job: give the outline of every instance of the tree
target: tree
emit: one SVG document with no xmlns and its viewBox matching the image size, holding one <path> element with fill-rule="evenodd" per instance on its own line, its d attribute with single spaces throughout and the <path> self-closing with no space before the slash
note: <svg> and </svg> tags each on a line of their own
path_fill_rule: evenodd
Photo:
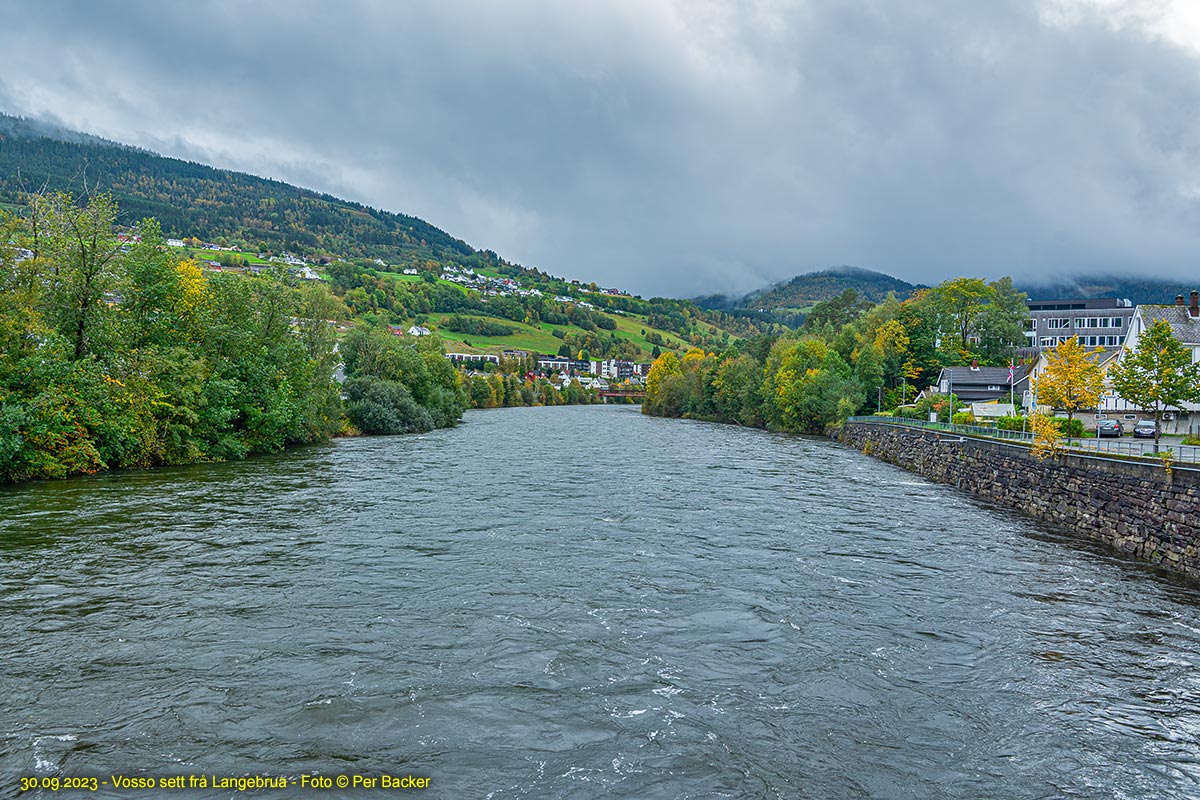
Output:
<svg viewBox="0 0 1200 800">
<path fill-rule="evenodd" d="M 1043 461 L 1058 454 L 1061 449 L 1059 443 L 1060 430 L 1051 417 L 1043 413 L 1035 413 L 1030 419 L 1033 436 L 1033 442 L 1031 448 L 1031 452 L 1039 461 Z"/>
<path fill-rule="evenodd" d="M 803 338 L 799 340 L 779 339 L 768 357 L 762 389 L 764 418 L 770 427 L 784 431 L 819 433 L 830 423 L 854 413 L 865 402 L 865 395 L 851 369 L 837 352 L 819 339 Z"/>
<path fill-rule="evenodd" d="M 1103 388 L 1103 374 L 1096 357 L 1105 351 L 1101 347 L 1088 352 L 1079 342 L 1077 337 L 1069 337 L 1047 353 L 1047 365 L 1038 378 L 1037 387 L 1037 397 L 1039 404 L 1043 403 L 1066 411 L 1068 416 L 1068 442 L 1074 415 L 1079 409 L 1097 408 Z"/>
<path fill-rule="evenodd" d="M 1184 403 L 1200 401 L 1200 363 L 1193 363 L 1191 353 L 1173 334 L 1170 324 L 1160 319 L 1154 321 L 1148 330 L 1139 337 L 1136 348 L 1125 355 L 1112 372 L 1112 387 L 1121 397 L 1144 410 L 1153 411 L 1155 422 L 1154 453 L 1159 451 L 1161 420 L 1164 412 L 1170 408 L 1181 409 Z"/>
<path fill-rule="evenodd" d="M 991 300 L 981 309 L 976 323 L 977 333 L 980 339 L 979 356 L 984 363 L 995 364 L 1006 363 L 1016 347 L 1027 344 L 1023 326 L 1028 319 L 1027 294 L 1016 290 L 1010 277 L 1004 277 L 990 284 Z"/>
<path fill-rule="evenodd" d="M 114 284 L 114 266 L 121 247 L 112 229 L 117 216 L 117 207 L 110 193 L 92 195 L 85 206 L 79 206 L 71 195 L 63 193 L 33 196 L 30 205 L 30 216 L 37 234 L 34 238 L 34 252 L 51 265 L 48 283 L 53 313 L 59 330 L 72 345 L 76 360 L 99 348 L 97 332 L 105 307 L 105 294 Z"/>
<path fill-rule="evenodd" d="M 948 358 L 940 346 L 942 338 L 941 330 L 945 327 L 947 318 L 943 303 L 935 289 L 920 289 L 901 304 L 898 319 L 909 337 L 906 364 L 908 378 L 914 380 L 924 377 L 928 380 L 938 375 L 942 367 L 958 362 L 959 358 Z"/>
<path fill-rule="evenodd" d="M 713 383 L 715 393 L 714 402 L 718 413 L 740 425 L 761 425 L 761 398 L 759 392 L 763 377 L 763 365 L 750 354 L 742 354 L 726 360 L 718 368 Z"/>
<path fill-rule="evenodd" d="M 646 397 L 643 403 L 642 411 L 647 414 L 668 415 L 671 409 L 667 407 L 674 404 L 668 402 L 667 389 L 672 380 L 678 376 L 682 376 L 682 369 L 678 358 L 673 351 L 666 351 L 655 360 L 648 373 L 646 380 Z"/>
<path fill-rule="evenodd" d="M 838 333 L 843 326 L 856 320 L 871 307 L 871 303 L 858 295 L 855 289 L 847 288 L 838 296 L 816 304 L 805 317 L 803 328 L 806 331 L 830 335 Z"/>
<path fill-rule="evenodd" d="M 903 371 L 908 356 L 910 339 L 904 327 L 898 320 L 892 319 L 882 324 L 877 330 L 872 344 L 880 360 L 884 379 L 890 385 L 894 385 L 904 376 Z"/>
<path fill-rule="evenodd" d="M 962 352 L 968 351 L 969 337 L 976 332 L 976 321 L 982 310 L 996 292 L 981 279 L 961 277 L 942 284 L 934 290 L 940 296 L 949 317 L 950 329 Z"/>
</svg>

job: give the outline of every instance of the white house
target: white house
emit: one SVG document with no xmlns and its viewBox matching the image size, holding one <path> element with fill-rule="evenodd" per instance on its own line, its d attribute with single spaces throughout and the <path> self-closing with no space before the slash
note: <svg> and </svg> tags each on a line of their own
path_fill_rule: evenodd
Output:
<svg viewBox="0 0 1200 800">
<path fill-rule="evenodd" d="M 420 337 L 421 336 L 427 336 L 431 335 L 431 330 L 424 326 L 412 325 L 407 331 L 408 335 Z"/>
<path fill-rule="evenodd" d="M 1158 320 L 1167 322 L 1174 337 L 1191 351 L 1193 363 L 1200 362 L 1200 292 L 1193 290 L 1190 294 L 1190 302 L 1186 304 L 1182 295 L 1177 296 L 1175 305 L 1140 305 L 1135 310 L 1120 358 L 1136 350 L 1140 337 Z M 1200 432 L 1200 405 L 1188 403 L 1183 406 L 1182 413 L 1169 412 L 1164 416 L 1163 432 L 1169 434 L 1184 434 Z M 1140 411 L 1123 398 L 1113 395 L 1106 398 L 1104 408 L 1106 412 L 1129 413 Z"/>
</svg>

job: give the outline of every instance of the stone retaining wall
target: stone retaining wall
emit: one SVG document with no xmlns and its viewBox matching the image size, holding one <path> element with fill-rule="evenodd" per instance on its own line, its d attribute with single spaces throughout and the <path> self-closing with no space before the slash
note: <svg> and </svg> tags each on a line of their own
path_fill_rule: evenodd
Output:
<svg viewBox="0 0 1200 800">
<path fill-rule="evenodd" d="M 1200 580 L 1200 470 L 1176 465 L 1168 472 L 1163 465 L 1081 455 L 1062 455 L 1039 462 L 1025 447 L 997 441 L 923 429 L 872 423 L 845 423 L 836 436 L 847 445 L 938 482 L 948 484 L 1094 540 L 1196 580 Z"/>
</svg>

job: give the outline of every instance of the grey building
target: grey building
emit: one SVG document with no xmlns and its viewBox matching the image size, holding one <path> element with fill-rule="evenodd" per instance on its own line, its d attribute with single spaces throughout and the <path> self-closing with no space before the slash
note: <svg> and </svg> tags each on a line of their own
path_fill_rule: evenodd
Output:
<svg viewBox="0 0 1200 800">
<path fill-rule="evenodd" d="M 1077 336 L 1083 346 L 1116 349 L 1124 344 L 1135 309 L 1130 301 L 1116 298 L 1098 298 L 1100 299 L 1032 300 L 1027 302 L 1029 313 L 1025 333 L 1030 347 L 1040 349 L 1052 347 L 1073 336 Z"/>
</svg>

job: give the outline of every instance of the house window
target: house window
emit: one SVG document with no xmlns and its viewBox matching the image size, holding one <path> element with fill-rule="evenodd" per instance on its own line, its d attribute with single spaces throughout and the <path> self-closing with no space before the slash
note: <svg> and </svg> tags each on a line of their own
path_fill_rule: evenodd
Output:
<svg viewBox="0 0 1200 800">
<path fill-rule="evenodd" d="M 989 385 L 988 388 L 989 391 L 999 391 L 1006 387 L 998 385 Z"/>
<path fill-rule="evenodd" d="M 1122 318 L 1111 318 L 1111 326 L 1115 328 L 1123 328 L 1123 322 Z"/>
<path fill-rule="evenodd" d="M 1086 319 L 1084 318 L 1075 318 L 1075 326 L 1077 329 L 1085 327 Z"/>
<path fill-rule="evenodd" d="M 1061 329 L 1068 329 L 1070 326 L 1070 318 L 1051 318 L 1047 320 L 1047 327 L 1052 330 Z"/>
</svg>

